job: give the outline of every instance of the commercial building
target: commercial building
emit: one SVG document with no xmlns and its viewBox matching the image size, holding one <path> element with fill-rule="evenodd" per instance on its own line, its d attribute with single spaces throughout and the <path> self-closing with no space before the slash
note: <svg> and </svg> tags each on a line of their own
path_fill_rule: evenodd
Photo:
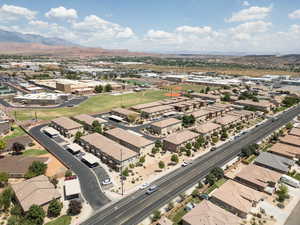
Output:
<svg viewBox="0 0 300 225">
<path fill-rule="evenodd" d="M 101 159 L 101 161 L 107 164 L 112 168 L 118 171 L 120 170 L 121 166 L 126 166 L 130 164 L 131 163 L 135 163 L 138 159 L 138 154 L 134 151 L 123 146 L 115 142 L 104 136 L 97 133 L 93 133 L 82 137 L 81 136 L 80 143 L 87 151 L 92 153 Z"/>
<path fill-rule="evenodd" d="M 148 139 L 141 136 L 139 136 L 129 131 L 119 128 L 113 128 L 115 129 L 108 130 L 105 132 L 105 136 L 132 150 L 136 152 L 141 155 L 146 155 L 144 154 L 149 153 L 154 146 L 154 142 Z"/>
<path fill-rule="evenodd" d="M 200 135 L 194 132 L 187 130 L 185 130 L 168 136 L 164 139 L 163 140 L 163 146 L 164 150 L 175 152 L 179 151 L 180 147 L 181 147 L 196 140 L 196 138 L 200 136 Z"/>
<path fill-rule="evenodd" d="M 215 132 L 216 132 L 220 131 L 222 126 L 216 123 L 211 122 L 207 122 L 200 125 L 197 125 L 195 129 L 196 132 L 204 136 L 208 136 L 214 133 Z"/>
<path fill-rule="evenodd" d="M 122 108 L 114 108 L 116 109 L 112 109 L 111 112 L 112 115 L 119 117 L 123 120 L 130 122 L 134 122 L 140 118 L 140 114 L 134 111 L 128 109 Z"/>
<path fill-rule="evenodd" d="M 263 193 L 241 184 L 232 180 L 229 180 L 219 188 L 213 192 L 211 199 L 212 202 L 227 210 L 236 215 L 242 218 L 246 218 L 248 213 L 250 212 L 252 208 L 257 206 L 257 203 L 264 197 Z"/>
<path fill-rule="evenodd" d="M 269 169 L 253 164 L 250 165 L 244 168 L 237 174 L 236 175 L 234 179 L 239 182 L 252 188 L 259 191 L 267 191 L 267 188 L 274 188 L 277 183 L 279 180 L 282 174 L 278 172 Z"/>
<path fill-rule="evenodd" d="M 185 215 L 183 216 L 182 221 L 182 225 L 238 225 L 242 223 L 242 219 L 238 217 L 218 206 L 214 204 L 207 200 L 203 200 L 194 208 L 189 212 Z"/>
<path fill-rule="evenodd" d="M 160 105 L 155 107 L 143 109 L 141 111 L 141 117 L 145 118 L 146 119 L 152 119 L 163 116 L 166 113 L 170 112 L 174 110 L 174 107 L 169 105 Z"/>
<path fill-rule="evenodd" d="M 282 143 L 275 143 L 269 150 L 269 152 L 271 152 L 280 156 L 282 156 L 291 159 L 298 158 L 299 160 L 300 156 L 300 148 L 296 146 L 288 144 Z"/>
<path fill-rule="evenodd" d="M 151 124 L 150 125 L 149 129 L 156 134 L 161 135 L 165 135 L 173 133 L 182 129 L 182 121 L 174 118 L 167 118 L 169 119 L 160 120 L 162 121 L 155 122 Z"/>
<path fill-rule="evenodd" d="M 28 211 L 32 205 L 37 205 L 42 207 L 47 210 L 47 207 L 52 200 L 61 198 L 61 196 L 59 192 L 49 180 L 48 177 L 44 176 L 45 175 L 41 175 L 36 177 L 11 185 L 15 193 L 17 199 L 24 212 Z"/>
<path fill-rule="evenodd" d="M 51 126 L 57 130 L 63 135 L 67 137 L 71 137 L 75 135 L 78 131 L 83 132 L 83 125 L 74 121 L 71 119 L 67 117 L 58 117 L 60 118 L 53 119 L 51 122 L 50 126 Z"/>
<path fill-rule="evenodd" d="M 71 95 L 62 93 L 53 93 L 41 92 L 43 93 L 28 94 L 14 97 L 13 100 L 15 102 L 32 105 L 55 105 L 60 104 L 64 102 L 69 100 L 71 97 Z"/>
<path fill-rule="evenodd" d="M 87 128 L 89 130 L 91 129 L 94 121 L 98 121 L 100 125 L 101 123 L 102 127 L 103 125 L 106 121 L 100 118 L 94 117 L 87 114 L 83 114 L 75 116 L 74 116 L 71 118 L 79 123 L 83 124 L 85 128 Z"/>
<path fill-rule="evenodd" d="M 262 152 L 256 159 L 254 163 L 257 165 L 270 169 L 276 171 L 280 173 L 288 173 L 291 167 L 293 166 L 295 162 L 294 161 L 278 155 L 267 152 Z"/>
<path fill-rule="evenodd" d="M 261 101 L 257 102 L 250 100 L 240 100 L 235 102 L 236 105 L 240 105 L 246 107 L 250 107 L 256 109 L 260 111 L 268 112 L 272 110 L 274 108 L 274 104 L 270 103 L 272 102 L 266 101 Z"/>
</svg>

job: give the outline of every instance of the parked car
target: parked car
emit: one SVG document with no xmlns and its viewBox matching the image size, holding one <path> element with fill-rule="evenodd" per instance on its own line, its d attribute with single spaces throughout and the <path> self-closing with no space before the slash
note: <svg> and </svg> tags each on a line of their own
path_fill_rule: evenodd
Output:
<svg viewBox="0 0 300 225">
<path fill-rule="evenodd" d="M 148 194 L 149 195 L 158 190 L 158 187 L 155 185 L 152 186 L 147 190 L 146 194 Z"/>
<path fill-rule="evenodd" d="M 300 182 L 297 180 L 287 175 L 282 175 L 282 178 L 281 176 L 280 181 L 293 187 L 298 188 L 300 187 Z"/>
<path fill-rule="evenodd" d="M 209 199 L 209 195 L 207 194 L 200 194 L 198 195 L 200 199 L 203 199 L 208 200 Z"/>
<path fill-rule="evenodd" d="M 112 184 L 112 182 L 110 178 L 108 178 L 102 181 L 102 185 L 105 185 Z"/>
<path fill-rule="evenodd" d="M 149 183 L 145 183 L 141 185 L 140 188 L 142 190 L 147 188 L 151 185 Z"/>
<path fill-rule="evenodd" d="M 189 166 L 188 165 L 188 163 L 186 162 L 184 162 L 180 165 L 183 167 Z"/>
<path fill-rule="evenodd" d="M 189 203 L 185 206 L 185 211 L 190 211 L 191 210 L 195 207 L 194 203 L 191 202 Z"/>
</svg>

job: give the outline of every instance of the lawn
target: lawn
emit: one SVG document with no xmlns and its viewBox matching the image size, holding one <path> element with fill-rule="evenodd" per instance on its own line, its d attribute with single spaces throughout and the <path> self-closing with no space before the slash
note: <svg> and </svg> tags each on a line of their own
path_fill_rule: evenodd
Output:
<svg viewBox="0 0 300 225">
<path fill-rule="evenodd" d="M 25 134 L 24 130 L 19 127 L 20 126 L 13 126 L 12 129 L 13 127 L 13 131 L 8 135 L 3 138 L 3 140 L 7 140 L 13 138 L 24 135 Z"/>
<path fill-rule="evenodd" d="M 184 208 L 183 206 L 182 208 L 181 208 L 178 210 L 177 210 L 176 214 L 172 215 L 174 216 L 170 216 L 170 220 L 171 220 L 173 221 L 175 225 L 179 224 L 179 223 L 184 215 L 187 213 L 185 209 Z"/>
<path fill-rule="evenodd" d="M 207 189 L 205 193 L 208 194 L 210 193 L 217 188 L 218 188 L 222 185 L 228 180 L 224 178 L 223 178 L 219 180 L 214 184 Z"/>
<path fill-rule="evenodd" d="M 63 215 L 65 216 L 62 216 L 52 221 L 45 224 L 46 225 L 67 225 L 71 224 L 71 216 Z"/>
<path fill-rule="evenodd" d="M 40 149 L 27 149 L 29 150 L 25 150 L 22 155 L 27 156 L 37 156 L 46 154 L 50 153 L 48 151 Z"/>
<path fill-rule="evenodd" d="M 169 89 L 169 90 L 172 89 L 175 91 L 184 91 L 193 90 L 195 92 L 199 92 L 207 87 L 203 85 L 189 84 L 178 84 L 180 85 L 175 85 L 165 86 L 162 88 Z M 210 87 L 210 90 L 215 90 L 219 88 L 216 87 Z"/>
<path fill-rule="evenodd" d="M 114 108 L 123 106 L 127 107 L 138 104 L 147 103 L 167 98 L 165 95 L 166 91 L 158 90 L 147 91 L 143 92 L 133 93 L 122 95 L 117 95 L 113 96 L 108 94 L 99 95 L 91 97 L 86 101 L 79 105 L 71 108 L 46 109 L 36 110 L 20 110 L 16 112 L 16 118 L 21 121 L 33 119 L 36 111 L 38 119 L 43 120 L 50 120 L 57 117 L 64 116 L 71 116 L 86 113 L 88 114 L 93 113 L 98 113 L 108 111 Z"/>
</svg>

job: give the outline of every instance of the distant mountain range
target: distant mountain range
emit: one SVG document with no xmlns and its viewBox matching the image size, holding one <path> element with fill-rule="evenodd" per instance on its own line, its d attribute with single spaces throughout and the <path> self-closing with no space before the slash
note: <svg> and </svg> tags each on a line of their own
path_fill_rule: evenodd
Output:
<svg viewBox="0 0 300 225">
<path fill-rule="evenodd" d="M 57 45 L 68 46 L 74 46 L 77 45 L 73 43 L 60 38 L 50 37 L 45 37 L 40 35 L 30 34 L 25 34 L 18 32 L 14 32 L 2 30 L 0 28 L 0 42 L 6 42 L 25 43 L 39 43 L 41 44 L 53 46 Z"/>
</svg>

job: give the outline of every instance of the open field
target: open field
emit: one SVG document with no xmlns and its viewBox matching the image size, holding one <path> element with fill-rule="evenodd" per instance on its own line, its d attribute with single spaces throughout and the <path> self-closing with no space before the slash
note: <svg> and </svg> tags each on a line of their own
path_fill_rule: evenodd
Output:
<svg viewBox="0 0 300 225">
<path fill-rule="evenodd" d="M 196 92 L 200 92 L 201 90 L 205 90 L 206 86 L 202 85 L 190 84 L 178 84 L 180 85 L 175 85 L 163 86 L 162 88 L 169 90 L 173 90 L 174 92 L 179 91 L 185 91 L 192 90 Z M 215 90 L 219 88 L 217 87 L 211 87 L 210 85 L 210 90 Z"/>
<path fill-rule="evenodd" d="M 113 108 L 122 106 L 127 107 L 138 104 L 151 102 L 167 98 L 165 95 L 166 91 L 158 90 L 152 90 L 143 92 L 133 93 L 122 95 L 114 95 L 105 94 L 94 96 L 90 98 L 86 101 L 78 106 L 70 108 L 47 109 L 35 110 L 24 109 L 16 111 L 16 119 L 21 121 L 33 119 L 35 116 L 35 111 L 39 120 L 48 120 L 52 119 L 56 117 L 65 116 L 71 116 L 85 113 L 90 114 L 103 112 L 111 110 Z M 11 114 L 13 117 L 15 111 L 12 111 Z"/>
<path fill-rule="evenodd" d="M 8 135 L 3 138 L 4 141 L 5 139 L 5 141 L 9 139 L 24 135 L 26 133 L 18 126 L 15 125 L 12 127 L 13 129 Z"/>
<path fill-rule="evenodd" d="M 268 74 L 289 75 L 296 76 L 300 77 L 300 73 L 294 72 L 285 71 L 277 70 L 270 70 L 248 69 L 240 69 L 224 68 L 220 68 L 198 67 L 186 67 L 164 66 L 160 66 L 148 64 L 144 64 L 140 65 L 129 65 L 129 67 L 138 69 L 142 69 L 153 70 L 159 72 L 172 72 L 177 73 L 198 72 L 217 72 L 221 74 L 236 75 L 242 75 L 254 77 L 259 77 Z"/>
<path fill-rule="evenodd" d="M 49 152 L 43 149 L 27 149 L 29 150 L 25 150 L 22 155 L 25 156 L 35 156 L 42 155 L 50 153 Z"/>
</svg>

